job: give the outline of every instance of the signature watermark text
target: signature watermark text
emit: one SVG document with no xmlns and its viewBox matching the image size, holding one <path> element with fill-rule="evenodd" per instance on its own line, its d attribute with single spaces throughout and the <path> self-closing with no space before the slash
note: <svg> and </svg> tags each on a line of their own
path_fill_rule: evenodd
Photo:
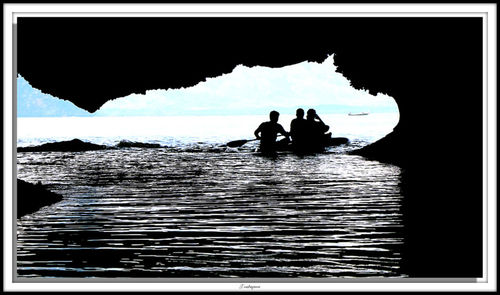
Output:
<svg viewBox="0 0 500 295">
<path fill-rule="evenodd" d="M 240 290 L 250 290 L 252 291 L 256 289 L 260 289 L 261 287 L 259 285 L 249 284 L 241 284 L 239 287 Z"/>
</svg>

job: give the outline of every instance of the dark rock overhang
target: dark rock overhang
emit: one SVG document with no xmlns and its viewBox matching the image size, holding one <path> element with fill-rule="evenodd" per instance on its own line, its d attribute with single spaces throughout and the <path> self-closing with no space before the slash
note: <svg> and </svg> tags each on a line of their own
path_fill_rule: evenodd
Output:
<svg viewBox="0 0 500 295">
<path fill-rule="evenodd" d="M 57 97 L 73 101 L 77 105 L 92 112 L 108 100 L 134 93 L 143 93 L 147 90 L 186 87 L 195 85 L 207 77 L 214 77 L 231 72 L 236 65 L 279 67 L 305 61 L 323 61 L 327 55 L 335 53 L 335 63 L 340 71 L 358 88 L 366 88 L 373 93 L 382 92 L 397 98 L 428 76 L 436 76 L 435 70 L 444 73 L 453 70 L 448 66 L 473 50 L 481 50 L 477 32 L 481 27 L 481 19 L 377 18 L 133 18 L 20 18 L 18 24 L 18 72 L 30 82 L 33 86 Z M 446 77 L 440 75 L 442 82 L 446 82 Z"/>
</svg>

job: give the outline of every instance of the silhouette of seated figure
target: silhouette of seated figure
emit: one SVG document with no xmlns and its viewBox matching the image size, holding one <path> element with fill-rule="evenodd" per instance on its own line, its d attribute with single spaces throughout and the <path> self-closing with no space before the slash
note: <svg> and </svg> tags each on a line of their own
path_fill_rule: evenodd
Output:
<svg viewBox="0 0 500 295">
<path fill-rule="evenodd" d="M 329 130 L 329 126 L 325 124 L 317 114 L 314 109 L 309 109 L 307 113 L 306 122 L 306 133 L 307 149 L 310 151 L 319 151 L 323 150 L 327 143 L 327 139 L 331 138 L 331 133 L 325 133 Z"/>
<path fill-rule="evenodd" d="M 278 123 L 279 115 L 278 111 L 270 111 L 270 121 L 264 122 L 256 129 L 254 133 L 257 139 L 260 139 L 260 151 L 263 153 L 272 153 L 279 149 L 280 145 L 285 145 L 289 143 L 289 133 L 285 131 L 283 127 Z M 276 141 L 278 133 L 284 135 L 286 138 L 278 143 Z"/>
<path fill-rule="evenodd" d="M 290 133 L 292 140 L 292 146 L 295 151 L 301 151 L 306 150 L 307 146 L 307 123 L 304 117 L 304 109 L 300 108 L 296 110 L 296 117 L 291 121 L 290 128 Z"/>
</svg>

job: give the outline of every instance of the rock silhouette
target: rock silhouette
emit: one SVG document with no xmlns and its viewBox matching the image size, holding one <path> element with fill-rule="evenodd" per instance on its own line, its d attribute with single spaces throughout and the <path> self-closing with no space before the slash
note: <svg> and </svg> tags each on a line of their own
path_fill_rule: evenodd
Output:
<svg viewBox="0 0 500 295">
<path fill-rule="evenodd" d="M 74 139 L 70 141 L 55 142 L 53 143 L 48 143 L 37 146 L 25 147 L 21 147 L 17 148 L 17 152 L 37 152 L 49 151 L 72 152 L 78 152 L 85 151 L 100 150 L 107 149 L 107 146 L 103 145 L 99 145 L 82 141 L 78 139 Z"/>
<path fill-rule="evenodd" d="M 120 141 L 116 146 L 109 147 L 105 145 L 100 145 L 82 141 L 79 139 L 72 139 L 74 140 L 42 144 L 43 145 L 24 147 L 18 147 L 17 150 L 19 152 L 43 152 L 47 151 L 56 152 L 77 152 L 99 150 L 122 148 L 159 148 L 163 147 L 159 144 L 150 143 L 136 142 L 125 140 Z"/>
<path fill-rule="evenodd" d="M 27 214 L 33 213 L 37 211 L 41 208 L 52 204 L 58 202 L 62 200 L 62 196 L 48 190 L 40 183 L 34 184 L 18 179 L 17 180 L 17 219 Z"/>
<path fill-rule="evenodd" d="M 148 143 L 138 142 L 134 142 L 125 140 L 121 140 L 116 146 L 116 147 L 121 148 L 128 148 L 132 147 L 143 148 L 158 148 L 163 147 L 159 144 Z"/>
</svg>

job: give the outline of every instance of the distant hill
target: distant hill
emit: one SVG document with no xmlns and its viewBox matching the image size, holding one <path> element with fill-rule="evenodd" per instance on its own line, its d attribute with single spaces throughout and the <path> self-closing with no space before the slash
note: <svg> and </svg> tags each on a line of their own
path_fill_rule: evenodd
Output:
<svg viewBox="0 0 500 295">
<path fill-rule="evenodd" d="M 17 117 L 61 117 L 80 116 L 78 117 L 87 116 L 94 116 L 85 110 L 79 108 L 69 101 L 63 100 L 41 92 L 40 90 L 34 88 L 22 77 L 18 75 L 17 82 Z"/>
</svg>

